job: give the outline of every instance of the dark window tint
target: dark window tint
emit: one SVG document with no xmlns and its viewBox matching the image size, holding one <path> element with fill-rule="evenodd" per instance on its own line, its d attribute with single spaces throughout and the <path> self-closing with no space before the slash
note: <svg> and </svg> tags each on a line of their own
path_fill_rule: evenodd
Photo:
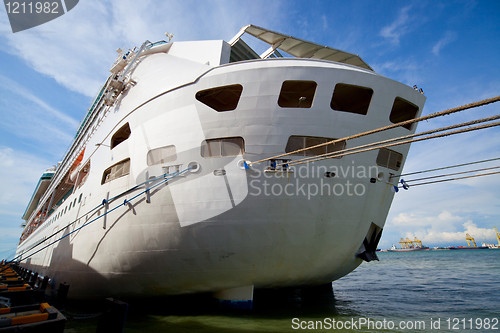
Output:
<svg viewBox="0 0 500 333">
<path fill-rule="evenodd" d="M 128 123 L 127 123 L 123 126 L 112 136 L 111 141 L 111 149 L 112 149 L 124 141 L 128 139 L 131 133 L 131 131 Z"/>
<path fill-rule="evenodd" d="M 312 105 L 317 85 L 315 81 L 304 81 L 291 80 L 283 82 L 278 101 L 278 105 L 282 107 L 289 108 L 310 108 Z"/>
<path fill-rule="evenodd" d="M 379 151 L 376 161 L 377 165 L 380 166 L 389 168 L 393 170 L 397 171 L 400 169 L 403 157 L 403 155 L 399 153 L 389 149 L 381 148 Z"/>
<path fill-rule="evenodd" d="M 235 156 L 240 155 L 244 153 L 244 142 L 243 138 L 239 137 L 235 137 L 233 138 L 227 138 L 211 139 L 204 141 L 201 146 L 201 156 L 204 158 L 220 157 L 231 156 Z"/>
<path fill-rule="evenodd" d="M 399 97 L 396 97 L 390 114 L 390 121 L 393 123 L 397 123 L 409 120 L 415 118 L 419 108 L 415 105 Z M 402 126 L 408 129 L 411 129 L 412 124 L 409 124 Z"/>
<path fill-rule="evenodd" d="M 334 138 L 315 137 L 299 136 L 291 136 L 288 141 L 285 150 L 286 153 L 294 152 L 294 151 L 305 148 L 314 146 L 334 140 Z M 292 155 L 305 156 L 316 156 L 339 151 L 345 148 L 346 141 L 342 141 L 334 144 L 330 144 L 300 152 L 294 154 Z"/>
<path fill-rule="evenodd" d="M 221 112 L 234 110 L 237 106 L 243 89 L 242 85 L 238 84 L 235 84 L 203 90 L 196 93 L 196 99 L 201 102 L 215 110 Z"/>
<path fill-rule="evenodd" d="M 358 86 L 340 83 L 338 83 L 335 87 L 331 102 L 331 107 L 333 110 L 353 113 L 365 115 L 367 114 L 371 99 L 373 94 L 373 90 L 369 88 Z"/>
</svg>

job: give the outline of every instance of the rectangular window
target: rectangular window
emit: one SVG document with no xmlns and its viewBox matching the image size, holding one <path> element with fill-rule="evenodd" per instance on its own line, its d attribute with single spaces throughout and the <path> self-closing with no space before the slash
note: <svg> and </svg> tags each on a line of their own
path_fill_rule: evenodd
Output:
<svg viewBox="0 0 500 333">
<path fill-rule="evenodd" d="M 173 145 L 168 145 L 170 146 L 166 146 L 150 150 L 147 155 L 147 165 L 150 166 L 167 163 L 168 162 L 172 162 L 176 160 L 177 158 L 176 151 L 176 147 Z"/>
<path fill-rule="evenodd" d="M 367 114 L 371 99 L 373 95 L 373 90 L 370 88 L 340 83 L 338 83 L 335 87 L 331 102 L 331 107 L 333 110 L 365 115 Z"/>
<path fill-rule="evenodd" d="M 396 97 L 389 118 L 392 123 L 397 123 L 413 119 L 415 118 L 419 109 L 417 106 L 399 97 Z M 413 124 L 407 124 L 402 127 L 410 130 Z"/>
<path fill-rule="evenodd" d="M 130 172 L 130 159 L 126 159 L 112 166 L 104 171 L 101 184 L 104 184 L 109 182 L 113 180 L 129 174 Z"/>
<path fill-rule="evenodd" d="M 300 149 L 311 147 L 331 141 L 335 140 L 337 139 L 331 138 L 318 137 L 298 136 L 291 136 L 288 141 L 285 150 L 286 153 L 290 153 Z M 314 148 L 304 151 L 292 154 L 299 156 L 316 156 L 325 154 L 329 153 L 333 153 L 344 149 L 346 144 L 345 140 L 337 143 L 322 146 Z M 340 157 L 334 157 L 337 158 L 342 158 Z"/>
<path fill-rule="evenodd" d="M 201 149 L 201 156 L 204 158 L 221 157 L 242 155 L 244 152 L 244 142 L 243 138 L 239 137 L 234 137 L 232 138 L 228 138 L 210 139 L 202 142 Z"/>
<path fill-rule="evenodd" d="M 403 155 L 399 153 L 389 149 L 381 148 L 379 151 L 376 161 L 377 165 L 380 166 L 389 168 L 398 172 L 400 168 L 402 163 Z"/>
<path fill-rule="evenodd" d="M 278 101 L 278 106 L 286 108 L 311 108 L 315 94 L 317 83 L 313 81 L 288 80 L 283 82 Z"/>
</svg>

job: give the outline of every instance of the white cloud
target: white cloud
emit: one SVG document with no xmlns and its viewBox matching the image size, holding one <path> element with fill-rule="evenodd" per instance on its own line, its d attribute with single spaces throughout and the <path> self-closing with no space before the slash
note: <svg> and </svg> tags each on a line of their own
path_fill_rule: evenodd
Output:
<svg viewBox="0 0 500 333">
<path fill-rule="evenodd" d="M 439 55 L 440 52 L 442 48 L 448 44 L 449 44 L 454 41 L 457 40 L 457 35 L 455 32 L 451 31 L 446 31 L 445 35 L 436 43 L 432 49 L 432 53 L 436 54 L 434 55 Z"/>
<path fill-rule="evenodd" d="M 244 25 L 250 23 L 250 14 L 255 12 L 254 3 L 243 11 L 240 3 L 214 1 L 193 2 L 158 2 L 125 0 L 109 2 L 89 0 L 80 2 L 73 10 L 54 20 L 24 32 L 4 35 L 8 42 L 8 47 L 1 48 L 7 52 L 15 54 L 37 71 L 55 79 L 58 83 L 73 91 L 78 92 L 90 97 L 94 96 L 109 74 L 109 69 L 117 55 L 114 51 L 119 47 L 133 48 L 140 45 L 146 40 L 154 41 L 165 39 L 164 31 L 174 33 L 174 40 L 221 38 L 231 38 Z M 278 1 L 267 7 L 271 12 L 260 15 L 264 20 L 282 4 Z M 0 26 L 6 26 L 4 21 Z"/>
<path fill-rule="evenodd" d="M 413 29 L 411 25 L 413 20 L 411 16 L 408 13 L 412 6 L 404 6 L 400 11 L 398 16 L 395 21 L 393 21 L 390 25 L 386 26 L 381 29 L 380 34 L 382 36 L 388 40 L 392 43 L 398 45 L 400 41 L 401 36 L 407 33 Z"/>
<path fill-rule="evenodd" d="M 413 239 L 415 237 L 419 238 L 425 244 L 429 244 L 433 245 L 437 244 L 444 245 L 463 245 L 466 243 L 465 236 L 467 232 L 475 239 L 478 246 L 483 242 L 493 242 L 496 237 L 492 228 L 485 228 L 479 227 L 471 219 L 464 222 L 465 218 L 462 216 L 456 215 L 447 210 L 443 210 L 437 215 L 430 215 L 425 212 L 406 214 L 408 213 L 400 213 L 387 223 L 389 228 L 399 230 L 400 237 Z"/>
</svg>

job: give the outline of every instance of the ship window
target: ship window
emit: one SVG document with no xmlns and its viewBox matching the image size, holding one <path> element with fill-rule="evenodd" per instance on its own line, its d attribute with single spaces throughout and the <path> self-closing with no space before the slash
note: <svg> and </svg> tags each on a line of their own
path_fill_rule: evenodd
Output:
<svg viewBox="0 0 500 333">
<path fill-rule="evenodd" d="M 67 210 L 68 207 L 66 206 L 63 214 L 65 214 Z"/>
<path fill-rule="evenodd" d="M 78 203 L 80 203 L 82 198 L 83 193 L 81 193 L 78 200 Z"/>
<path fill-rule="evenodd" d="M 197 92 L 195 96 L 197 100 L 217 111 L 221 112 L 235 110 L 237 106 L 243 89 L 242 85 L 238 84 L 233 84 L 235 85 L 230 85 L 208 89 Z"/>
<path fill-rule="evenodd" d="M 127 159 L 117 163 L 104 171 L 101 184 L 104 184 L 109 182 L 113 180 L 129 174 L 130 172 L 130 159 Z"/>
<path fill-rule="evenodd" d="M 346 84 L 338 83 L 335 87 L 332 98 L 331 103 L 331 107 L 333 110 L 353 113 L 357 114 L 366 115 L 368 111 L 369 105 L 374 91 L 370 88 Z"/>
<path fill-rule="evenodd" d="M 278 106 L 286 108 L 311 108 L 317 85 L 317 83 L 313 81 L 307 81 L 289 80 L 283 82 L 280 93 L 278 101 Z"/>
<path fill-rule="evenodd" d="M 71 210 L 72 203 L 70 202 L 68 209 L 69 210 Z"/>
<path fill-rule="evenodd" d="M 389 118 L 392 123 L 397 123 L 413 119 L 415 118 L 419 108 L 415 105 L 399 97 L 396 97 Z M 410 130 L 413 124 L 407 124 L 402 127 L 406 128 Z"/>
<path fill-rule="evenodd" d="M 75 207 L 77 199 L 78 198 L 75 198 L 73 203 L 73 207 Z"/>
<path fill-rule="evenodd" d="M 159 164 L 163 164 L 168 162 L 172 162 L 176 160 L 177 158 L 175 145 L 170 145 L 168 146 L 162 147 L 150 150 L 147 154 L 147 166 L 151 166 Z"/>
<path fill-rule="evenodd" d="M 244 153 L 244 142 L 243 138 L 239 137 L 233 137 L 235 138 L 230 138 L 210 139 L 202 142 L 201 149 L 201 156 L 204 158 L 220 157 L 231 156 L 236 156 L 240 155 Z"/>
<path fill-rule="evenodd" d="M 121 143 L 128 139 L 131 133 L 130 127 L 128 123 L 127 123 L 119 129 L 112 137 L 111 140 L 111 144 L 110 148 L 112 149 Z"/>
<path fill-rule="evenodd" d="M 290 153 L 295 151 L 301 149 L 314 146 L 320 144 L 335 140 L 334 138 L 315 137 L 301 136 L 290 136 L 285 149 L 285 153 Z M 331 144 L 319 147 L 296 153 L 291 155 L 304 156 L 316 156 L 339 151 L 344 149 L 346 144 L 345 140 L 334 144 Z M 342 158 L 340 157 L 334 157 L 337 158 Z"/>
<path fill-rule="evenodd" d="M 403 155 L 399 153 L 389 149 L 381 148 L 379 151 L 376 161 L 377 165 L 380 166 L 389 168 L 393 170 L 398 171 L 400 168 L 402 163 Z"/>
</svg>

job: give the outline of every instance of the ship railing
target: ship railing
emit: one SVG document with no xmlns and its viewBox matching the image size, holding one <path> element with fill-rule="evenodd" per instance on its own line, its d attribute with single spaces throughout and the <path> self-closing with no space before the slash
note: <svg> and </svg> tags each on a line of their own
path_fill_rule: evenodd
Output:
<svg viewBox="0 0 500 333">
<path fill-rule="evenodd" d="M 49 239 L 53 237 L 59 233 L 67 230 L 67 228 L 63 228 L 49 236 L 38 242 L 10 261 L 12 263 L 27 259 L 67 237 L 101 218 L 103 218 L 112 212 L 123 206 L 128 207 L 128 209 L 133 209 L 131 202 L 143 195 L 151 191 L 151 190 L 164 184 L 168 185 L 170 180 L 182 176 L 194 168 L 193 167 L 189 167 L 178 172 L 168 174 L 164 174 L 147 180 L 146 181 L 136 185 L 109 199 L 103 199 L 102 203 L 92 209 L 68 224 L 67 227 L 73 225 L 82 219 L 88 216 L 92 216 L 94 212 L 99 210 L 118 200 L 120 198 L 140 188 L 144 187 L 144 190 L 135 195 L 128 200 L 126 199 L 111 209 L 106 209 L 106 211 L 77 228 L 63 236 L 53 241 L 30 254 L 25 256 L 26 253 L 31 251 L 44 244 Z M 149 184 L 154 183 L 153 186 Z M 29 237 L 28 235 L 25 239 Z"/>
<path fill-rule="evenodd" d="M 65 152 L 63 160 L 61 164 L 62 167 L 57 169 L 47 190 L 39 201 L 39 204 L 33 212 L 28 221 L 32 220 L 37 212 L 41 209 L 41 205 L 43 205 L 52 191 L 56 190 L 55 189 L 72 165 L 72 163 L 77 157 L 92 135 L 93 131 L 87 137 L 86 134 L 101 112 L 103 112 L 103 118 L 104 118 L 114 103 L 111 105 L 106 105 L 105 101 L 106 93 L 110 88 L 110 83 L 117 74 L 111 74 L 94 99 L 84 119 L 79 126 L 76 137 Z M 133 72 L 138 63 L 137 59 L 141 56 L 142 51 L 167 42 L 164 41 L 153 43 L 146 41 L 142 45 L 134 57 L 119 75 L 119 79 L 123 81 L 127 75 Z M 101 124 L 99 122 L 96 127 Z"/>
</svg>

